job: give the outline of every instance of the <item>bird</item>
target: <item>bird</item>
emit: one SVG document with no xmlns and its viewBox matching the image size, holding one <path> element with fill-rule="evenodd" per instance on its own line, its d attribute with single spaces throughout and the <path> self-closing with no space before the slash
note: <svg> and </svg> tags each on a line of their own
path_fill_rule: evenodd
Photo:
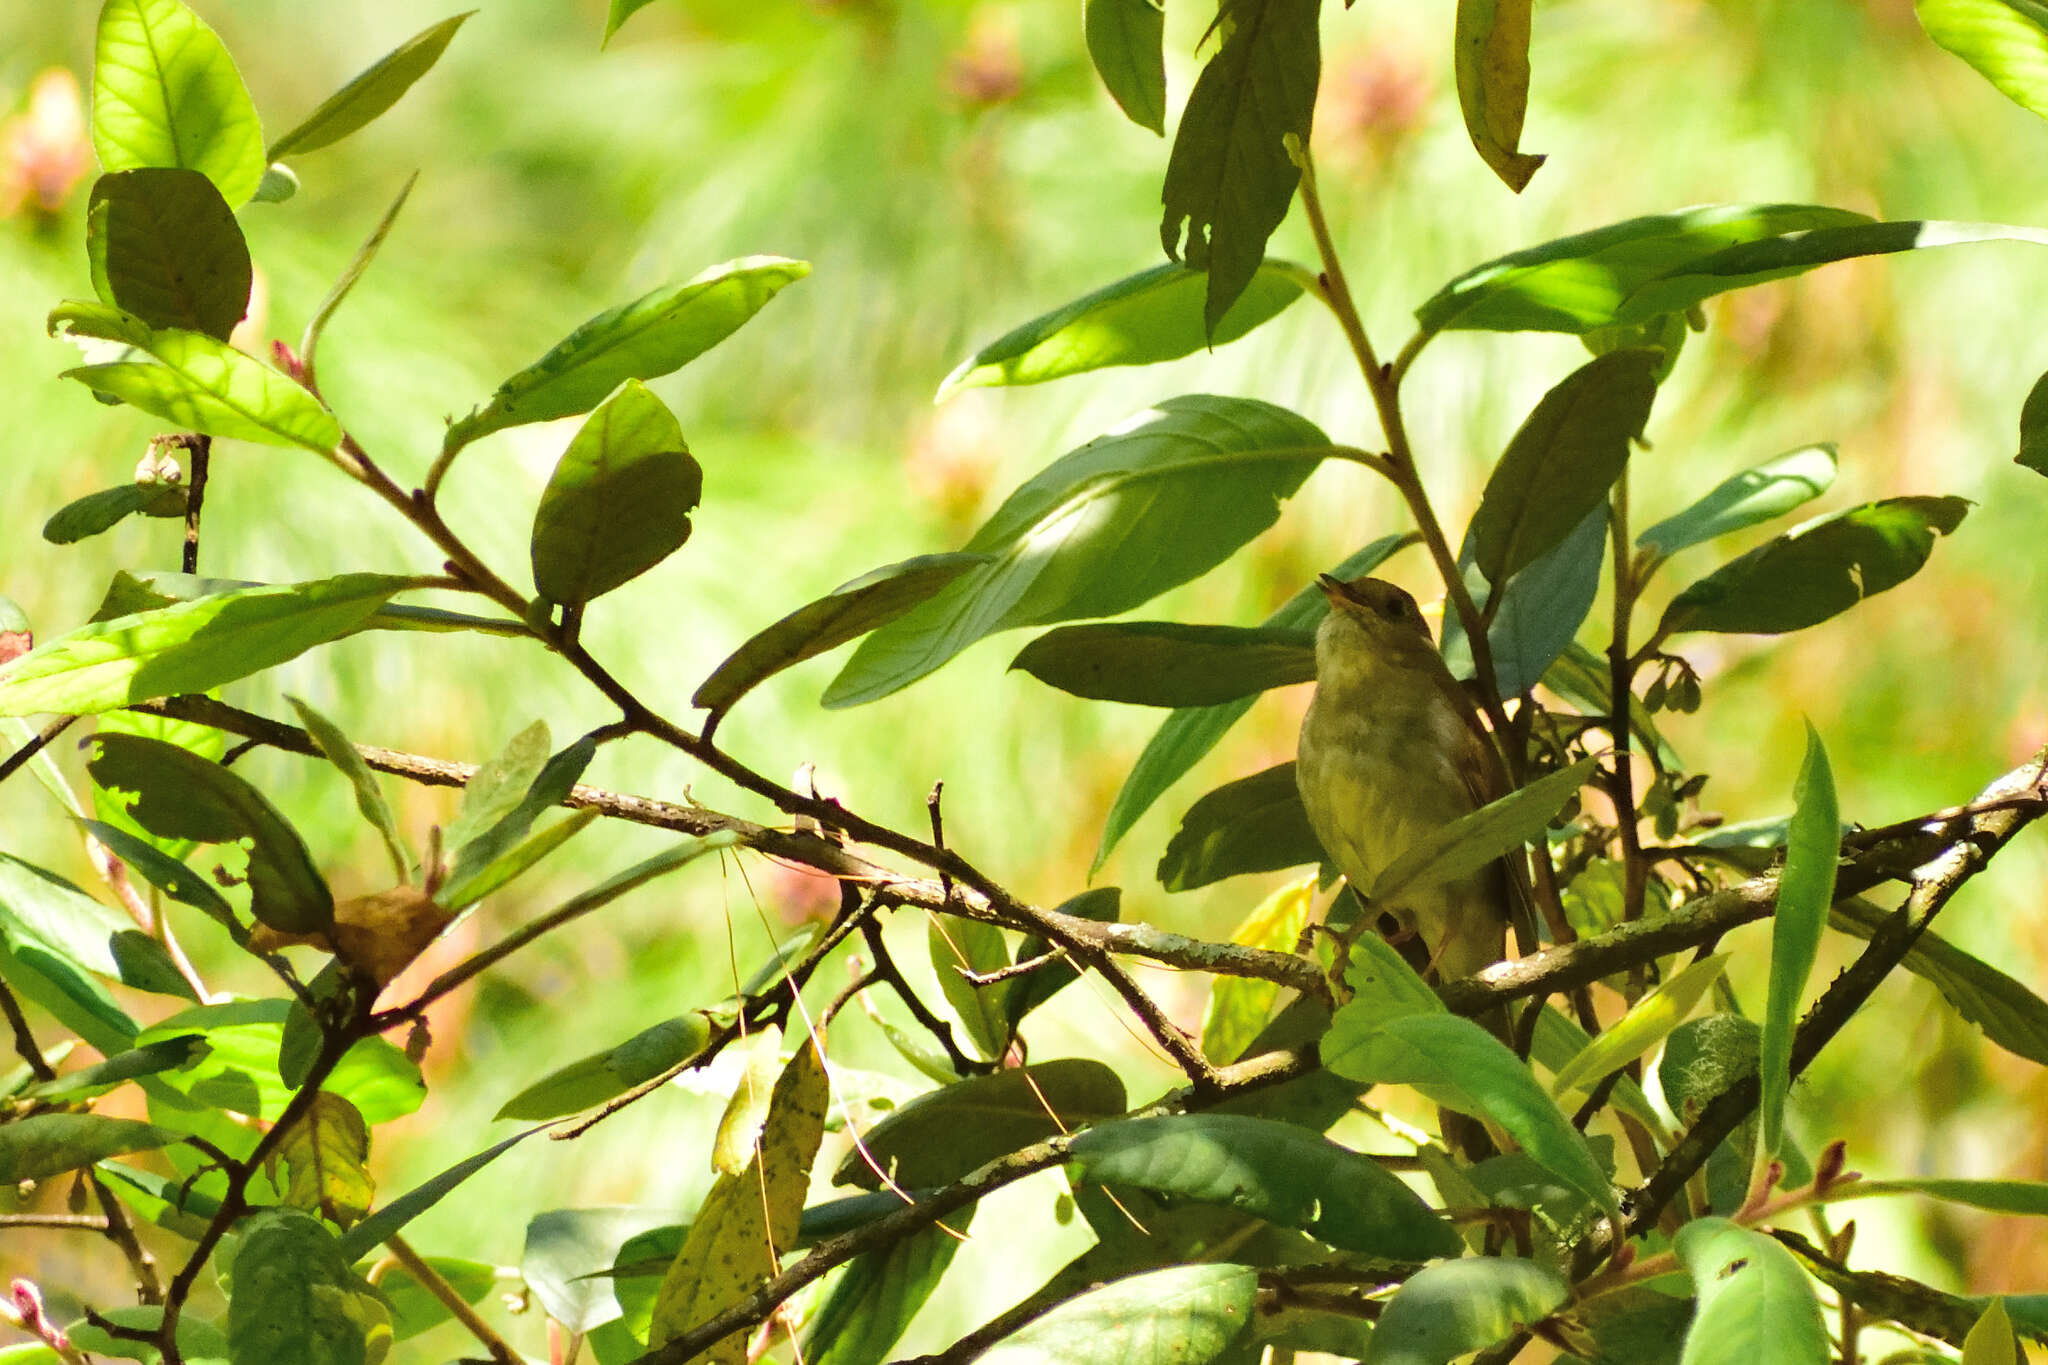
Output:
<svg viewBox="0 0 2048 1365">
<path fill-rule="evenodd" d="M 1331 607 L 1315 634 L 1316 689 L 1301 726 L 1296 769 L 1297 785 L 1310 825 L 1330 859 L 1362 899 L 1368 897 L 1376 877 L 1416 841 L 1502 795 L 1464 690 L 1445 665 L 1413 596 L 1390 582 L 1366 576 L 1344 581 L 1324 573 L 1317 580 Z M 1396 929 L 1389 938 L 1418 940 L 1424 974 L 1441 980 L 1471 975 L 1503 958 L 1514 884 L 1504 863 L 1497 861 L 1467 876 L 1400 893 L 1391 904 L 1366 904 Z"/>
</svg>

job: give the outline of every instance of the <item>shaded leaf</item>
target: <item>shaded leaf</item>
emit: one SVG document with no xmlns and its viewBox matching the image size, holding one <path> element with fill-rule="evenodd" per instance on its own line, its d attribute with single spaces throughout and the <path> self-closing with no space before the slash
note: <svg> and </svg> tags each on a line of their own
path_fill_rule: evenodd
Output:
<svg viewBox="0 0 2048 1365">
<path fill-rule="evenodd" d="M 187 1365 L 231 1365 L 228 1339 L 216 1325 L 191 1314 L 183 1314 L 176 1325 L 175 1336 L 180 1353 Z M 131 1358 L 157 1365 L 163 1356 L 151 1342 L 116 1336 L 92 1322 L 83 1320 L 64 1329 L 75 1350 L 122 1358 Z M 161 1327 L 163 1308 L 153 1305 L 136 1305 L 97 1311 L 95 1315 L 114 1326 L 152 1333 Z M 0 1360 L 9 1365 L 32 1365 L 28 1360 L 18 1361 L 0 1351 Z M 59 1365 L 58 1357 L 52 1356 L 48 1365 Z"/>
<path fill-rule="evenodd" d="M 477 824 L 490 815 L 490 822 L 471 837 L 467 801 L 458 823 L 465 825 L 463 841 L 455 847 L 449 879 L 440 896 L 445 905 L 468 904 L 520 874 L 585 824 L 580 811 L 568 818 L 577 822 L 572 829 L 560 824 L 529 839 L 526 833 L 542 814 L 567 801 L 595 753 L 597 743 L 587 734 L 544 761 L 514 802 L 504 805 L 527 770 L 527 756 L 520 756 L 516 770 L 503 770 L 493 778 L 494 791 L 486 804 L 479 807 Z M 544 723 L 536 722 L 544 752 L 546 737 Z M 532 727 L 513 743 L 531 742 Z"/>
<path fill-rule="evenodd" d="M 377 1282 L 377 1288 L 386 1300 L 391 1314 L 394 1341 L 403 1341 L 450 1319 L 452 1314 L 440 1298 L 402 1266 L 390 1266 Z M 462 1300 L 473 1305 L 482 1301 L 497 1286 L 496 1268 L 490 1264 L 453 1257 L 429 1256 L 421 1258 Z"/>
<path fill-rule="evenodd" d="M 1900 965 L 1935 985 L 1950 1005 L 2000 1047 L 2042 1065 L 2048 1065 L 2048 1003 L 2023 983 L 1931 933 L 1921 933 Z M 1865 900 L 1851 897 L 1838 900 L 1830 909 L 1830 926 L 1868 940 L 1889 913 Z"/>
<path fill-rule="evenodd" d="M 103 984 L 37 935 L 25 933 L 11 916 L 0 916 L 0 979 L 18 995 L 35 1003 L 87 1044 L 109 1056 L 128 1050 L 140 1027 L 123 1010 Z"/>
<path fill-rule="evenodd" d="M 1454 71 L 1463 120 L 1477 152 L 1508 188 L 1519 194 L 1546 158 L 1518 150 L 1530 91 L 1529 52 L 1532 0 L 1458 0 L 1454 40 Z"/>
<path fill-rule="evenodd" d="M 250 296 L 252 267 L 248 248 L 230 207 L 212 181 L 196 170 L 162 167 L 145 167 L 106 174 L 94 184 L 87 211 L 87 249 L 96 293 L 105 302 L 131 313 L 151 328 L 196 330 L 223 342 L 245 314 Z"/>
<path fill-rule="evenodd" d="M 172 329 L 149 329 L 137 319 L 130 344 L 150 357 L 146 360 L 122 359 L 67 369 L 62 375 L 160 418 L 178 429 L 262 444 L 300 447 L 325 455 L 339 444 L 342 433 L 337 419 L 304 387 L 239 350 L 200 332 Z M 52 314 L 53 324 L 81 336 L 76 309 Z"/>
<path fill-rule="evenodd" d="M 2044 374 L 2031 389 L 2023 406 L 2020 421 L 2020 443 L 2015 462 L 2048 476 L 2048 374 Z"/>
<path fill-rule="evenodd" d="M 506 380 L 483 408 L 451 425 L 444 448 L 453 449 L 499 429 L 589 412 L 626 379 L 651 379 L 675 371 L 730 336 L 782 289 L 810 272 L 808 263 L 757 255 L 713 266 L 687 282 L 662 288 L 589 319 L 535 363 Z"/>
<path fill-rule="evenodd" d="M 1163 137 L 1166 106 L 1166 83 L 1163 53 L 1164 9 L 1148 0 L 1084 0 L 1084 35 L 1090 58 L 1107 91 L 1132 122 Z"/>
<path fill-rule="evenodd" d="M 1010 664 L 1050 685 L 1084 698 L 1163 707 L 1208 707 L 1273 688 L 1315 680 L 1314 635 L 1290 629 L 1189 625 L 1170 622 L 1119 622 L 1060 627 L 1027 645 Z"/>
<path fill-rule="evenodd" d="M 1695 1219 L 1679 1230 L 1674 1249 L 1692 1277 L 1699 1304 L 1681 1358 L 1683 1365 L 1824 1365 L 1831 1358 L 1827 1335 L 1813 1287 L 1791 1253 L 1767 1235 L 1716 1217 Z"/>
<path fill-rule="evenodd" d="M 884 1365 L 897 1341 L 937 1286 L 963 1242 L 976 1206 L 969 1204 L 937 1225 L 851 1260 L 811 1319 L 801 1354 L 807 1365 Z"/>
<path fill-rule="evenodd" d="M 99 902 L 55 874 L 5 854 L 0 854 L 0 939 L 22 958 L 59 959 L 66 965 L 142 990 L 190 997 L 190 989 L 161 944 L 136 928 L 133 920 Z"/>
<path fill-rule="evenodd" d="M 1631 349 L 1610 352 L 1596 358 L 1549 390 L 1515 434 L 1490 477 L 1471 526 L 1473 561 L 1490 582 L 1500 584 L 1560 543 L 1606 500 L 1607 492 L 1626 466 L 1632 440 L 1643 431 L 1657 390 L 1653 372 L 1661 352 Z"/>
<path fill-rule="evenodd" d="M 1415 1085 L 1437 1103 L 1494 1120 L 1534 1160 L 1612 1216 L 1616 1205 L 1608 1179 L 1586 1142 L 1514 1053 L 1474 1022 L 1445 1013 L 1419 1012 L 1373 1022 L 1370 1013 L 1354 1010 L 1355 1002 L 1339 1010 L 1321 1048 L 1324 1065 L 1339 1075 L 1364 1082 Z"/>
<path fill-rule="evenodd" d="M 1530 1054 L 1532 1059 L 1558 1075 L 1594 1040 L 1577 1022 L 1554 1007 L 1546 1005 L 1538 1019 Z M 1619 1077 L 1610 1094 L 1610 1103 L 1618 1110 L 1635 1118 L 1651 1131 L 1659 1130 L 1663 1122 L 1637 1081 L 1626 1075 Z"/>
<path fill-rule="evenodd" d="M 348 1101 L 333 1093 L 316 1094 L 310 1108 L 292 1125 L 272 1153 L 267 1170 L 274 1182 L 280 1163 L 287 1177 L 280 1187 L 283 1204 L 313 1212 L 345 1229 L 367 1214 L 376 1187 L 366 1168 L 371 1136 L 362 1115 Z"/>
<path fill-rule="evenodd" d="M 513 736 L 502 750 L 480 765 L 464 787 L 457 814 L 444 831 L 444 846 L 457 851 L 517 810 L 548 761 L 551 748 L 551 734 L 545 720 L 536 720 Z"/>
<path fill-rule="evenodd" d="M 1971 505 L 1960 497 L 1900 497 L 1869 503 L 1807 523 L 1735 559 L 1682 591 L 1664 612 L 1659 633 L 1693 630 L 1729 633 L 1778 634 L 1812 626 L 1910 578 L 1926 561 L 1938 536 L 1952 533 Z"/>
<path fill-rule="evenodd" d="M 1221 13 L 1222 44 L 1200 75 L 1182 112 L 1164 180 L 1161 238 L 1167 254 L 1209 274 L 1203 318 L 1211 334 L 1250 282 L 1264 254 L 1268 238 L 1285 218 L 1301 174 L 1283 141 L 1289 134 L 1308 145 L 1320 70 L 1317 0 L 1239 0 Z"/>
<path fill-rule="evenodd" d="M 824 1061 L 807 1038 L 777 1082 L 755 1159 L 740 1173 L 720 1175 L 706 1197 L 659 1289 L 650 1323 L 649 1346 L 659 1346 L 736 1303 L 771 1278 L 779 1269 L 779 1254 L 794 1243 L 830 1099 Z M 738 1365 L 746 1359 L 747 1331 L 741 1330 L 708 1347 L 700 1358 L 718 1365 Z"/>
<path fill-rule="evenodd" d="M 931 964 L 944 996 L 984 1059 L 1000 1059 L 1010 1042 L 1004 999 L 1008 982 L 979 987 L 966 980 L 961 972 L 988 973 L 1011 965 L 1008 947 L 1000 928 L 960 917 L 934 915 L 929 918 L 928 943 Z"/>
<path fill-rule="evenodd" d="M 1838 456 L 1832 443 L 1804 446 L 1728 478 L 1685 510 L 1644 530 L 1635 543 L 1662 558 L 1706 541 L 1771 520 L 1825 492 L 1834 481 Z"/>
<path fill-rule="evenodd" d="M 937 400 L 974 386 L 1033 384 L 1107 367 L 1161 363 L 1235 341 L 1286 309 L 1303 293 L 1308 272 L 1290 262 L 1262 260 L 1242 293 L 1210 333 L 1202 321 L 1206 274 L 1177 263 L 1160 265 L 1115 282 L 1017 327 L 962 361 L 939 387 Z M 1123 7 L 1159 15 L 1147 0 L 1095 0 L 1088 8 Z"/>
<path fill-rule="evenodd" d="M 1825 746 L 1809 721 L 1805 754 L 1795 788 L 1795 804 L 1773 918 L 1768 996 L 1762 1026 L 1759 1063 L 1761 1139 L 1754 1159 L 1759 1170 L 1776 1155 L 1783 1136 L 1784 1109 L 1790 1085 L 1791 1048 L 1804 991 L 1817 957 L 1820 939 L 1832 901 L 1841 844 L 1838 803 Z"/>
<path fill-rule="evenodd" d="M 1245 1332 L 1254 1310 L 1259 1278 L 1254 1267 L 1228 1264 L 1193 1264 L 1131 1276 L 1077 1296 L 996 1343 L 976 1358 L 981 1365 L 1041 1365 L 1052 1360 L 1068 1365 L 1202 1365 L 1220 1359 Z"/>
<path fill-rule="evenodd" d="M 970 1078 L 913 1100 L 863 1134 L 862 1148 L 849 1154 L 834 1173 L 834 1182 L 875 1189 L 882 1176 L 867 1163 L 870 1157 L 905 1188 L 934 1188 L 948 1184 L 995 1158 L 1048 1137 L 1125 1111 L 1126 1099 L 1122 1081 L 1104 1063 L 1088 1058 L 1067 1058 Z"/>
<path fill-rule="evenodd" d="M 1028 1014 L 1077 979 L 1080 973 L 1070 960 L 1063 957 L 1016 980 L 999 985 L 1006 1024 L 1009 1031 L 1014 1032 Z M 1101 887 L 1084 891 L 1055 907 L 1058 912 L 1106 923 L 1116 923 L 1121 917 L 1121 889 L 1116 887 Z M 1019 944 L 1016 959 L 1019 963 L 1029 962 L 1055 951 L 1050 943 L 1034 935 L 1026 938 Z M 943 1079 L 949 1082 L 955 1078 L 949 1075 Z"/>
<path fill-rule="evenodd" d="M 614 1046 L 558 1068 L 505 1102 L 492 1117 L 528 1121 L 553 1119 L 591 1108 L 657 1075 L 702 1049 L 709 1037 L 710 1024 L 701 1012 L 690 1012 L 656 1024 Z"/>
<path fill-rule="evenodd" d="M 597 1272 L 615 1263 L 626 1246 L 666 1223 L 670 1215 L 659 1207 L 615 1206 L 550 1210 L 535 1215 L 528 1221 L 519 1269 L 549 1318 L 573 1333 L 583 1334 L 619 1317 L 622 1307 L 611 1279 Z"/>
<path fill-rule="evenodd" d="M 1278 870 L 1322 861 L 1325 855 L 1301 804 L 1294 763 L 1288 762 L 1227 784 L 1203 796 L 1187 811 L 1157 867 L 1158 880 L 1169 891 L 1191 890 L 1234 875 Z"/>
<path fill-rule="evenodd" d="M 136 1078 L 182 1067 L 204 1052 L 204 1044 L 195 1036 L 183 1036 L 116 1053 L 100 1062 L 21 1089 L 11 1097 L 20 1100 L 86 1098 Z"/>
<path fill-rule="evenodd" d="M 1219 1063 L 1237 1060 L 1268 1021 L 1279 994 L 1279 984 L 1261 978 L 1224 976 L 1217 979 L 1205 1008 L 1201 1044 L 1204 1055 Z M 1305 929 L 1313 905 L 1316 877 L 1312 874 L 1277 888 L 1234 929 L 1229 942 L 1270 951 L 1292 952 Z"/>
<path fill-rule="evenodd" d="M 513 1146 L 546 1129 L 544 1124 L 513 1135 L 476 1154 L 466 1158 L 384 1206 L 344 1234 L 340 1242 L 341 1253 L 352 1260 L 365 1254 L 438 1202 L 458 1186 Z"/>
<path fill-rule="evenodd" d="M 1608 542 L 1606 507 L 1596 507 L 1562 542 L 1510 579 L 1487 633 L 1500 695 L 1511 698 L 1534 686 L 1571 645 L 1596 600 Z M 1451 611 L 1444 620 L 1443 654 L 1455 677 L 1469 678 L 1477 675 L 1460 619 Z M 1469 530 L 1459 559 L 1476 605 L 1485 606 L 1491 589 L 1472 561 L 1473 541 Z"/>
<path fill-rule="evenodd" d="M 1111 808 L 1089 873 L 1098 872 L 1113 848 L 1159 796 L 1195 765 L 1251 706 L 1252 697 L 1211 707 L 1179 710 L 1164 720 L 1127 776 Z M 1265 627 L 1311 632 L 1329 609 L 1326 596 L 1312 584 L 1301 589 L 1261 624 Z M 1333 576 L 1346 580 L 1369 573 L 1415 537 L 1391 534 L 1372 542 L 1329 571 Z"/>
<path fill-rule="evenodd" d="M 345 733 L 326 716 L 298 697 L 288 696 L 288 700 L 317 747 L 350 782 L 359 812 L 380 835 L 392 860 L 395 873 L 402 882 L 409 879 L 417 859 L 404 838 L 383 795 L 377 779 Z"/>
<path fill-rule="evenodd" d="M 278 1119 L 294 1093 L 279 1077 L 279 1054 L 291 1001 L 273 998 L 200 1006 L 173 1015 L 136 1036 L 137 1047 L 194 1034 L 207 1045 L 208 1054 L 181 1071 L 158 1078 L 199 1103 L 267 1120 Z M 372 1126 L 414 1112 L 426 1096 L 419 1068 L 386 1040 L 374 1036 L 352 1045 L 321 1088 L 348 1100 Z"/>
<path fill-rule="evenodd" d="M 1840 1197 L 1850 1198 L 1905 1194 L 1918 1194 L 2003 1215 L 2040 1217 L 2048 1216 L 2048 1183 L 2013 1180 L 1981 1180 L 1942 1178 L 1916 1178 L 1888 1180 L 1860 1180 L 1840 1192 Z"/>
<path fill-rule="evenodd" d="M 228 1313 L 228 1333 L 234 1365 L 254 1365 L 257 1361 L 322 1365 L 381 1359 L 392 1337 L 389 1314 L 373 1290 L 355 1275 L 334 1234 L 314 1216 L 293 1209 L 273 1208 L 257 1212 L 238 1226 L 239 1246 L 234 1258 Z"/>
<path fill-rule="evenodd" d="M 273 142 L 266 153 L 266 160 L 272 163 L 292 154 L 312 151 L 332 144 L 354 133 L 389 109 L 436 63 L 461 24 L 476 11 L 472 10 L 450 17 L 418 33 L 368 67 L 318 106 L 307 118 Z"/>
<path fill-rule="evenodd" d="M 308 933 L 326 930 L 334 920 L 334 899 L 299 835 L 258 790 L 227 769 L 169 743 L 130 735 L 104 734 L 92 740 L 96 753 L 87 765 L 97 783 L 109 791 L 135 794 L 128 813 L 154 834 L 214 844 L 250 840 L 247 876 L 251 892 L 251 912 L 259 922 L 285 933 Z"/>
<path fill-rule="evenodd" d="M 1371 901 L 1389 903 L 1399 897 L 1430 886 L 1463 878 L 1537 837 L 1591 775 L 1598 759 L 1589 756 L 1567 768 L 1538 779 L 1514 792 L 1434 830 L 1412 844 L 1377 876 L 1369 894 Z"/>
<path fill-rule="evenodd" d="M 1314 471 L 1329 443 L 1319 429 L 1293 413 L 1256 400 L 1189 395 L 1164 401 L 1056 461 L 1009 496 L 964 548 L 996 556 L 865 640 L 822 698 L 828 708 L 856 705 L 889 694 L 937 669 L 966 646 L 996 631 L 1069 619 L 1117 614 L 1210 570 L 1277 519 L 1280 504 Z"/>
<path fill-rule="evenodd" d="M 1725 971 L 1730 956 L 1724 952 L 1690 963 L 1633 1004 L 1624 1016 L 1596 1037 L 1554 1074 L 1552 1093 L 1562 1098 L 1577 1090 L 1590 1090 L 1606 1075 L 1649 1053 L 1680 1024 Z"/>
<path fill-rule="evenodd" d="M 51 516 L 42 529 L 42 537 L 51 544 L 70 544 L 104 532 L 131 514 L 153 517 L 179 517 L 185 514 L 188 502 L 187 491 L 181 484 L 161 482 L 129 482 L 89 494 L 66 505 Z"/>
<path fill-rule="evenodd" d="M 1463 1244 L 1453 1227 L 1397 1177 L 1375 1161 L 1299 1127 L 1269 1119 L 1227 1114 L 1197 1114 L 1110 1121 L 1079 1135 L 1070 1147 L 1070 1169 L 1081 1179 L 1103 1185 L 1136 1187 L 1173 1197 L 1236 1208 L 1275 1223 L 1302 1229 L 1333 1246 L 1393 1261 L 1420 1261 L 1459 1253 Z"/>
<path fill-rule="evenodd" d="M 102 1158 L 158 1148 L 178 1139 L 177 1133 L 146 1123 L 85 1113 L 44 1113 L 0 1124 L 0 1185 L 37 1180 L 90 1166 Z"/>
<path fill-rule="evenodd" d="M 95 41 L 91 139 L 102 168 L 111 172 L 147 167 L 187 168 L 206 174 L 230 206 L 247 202 L 262 178 L 266 165 L 258 116 L 231 58 L 213 31 L 181 0 L 108 0 L 101 9 Z"/>
<path fill-rule="evenodd" d="M 561 456 L 537 506 L 531 540 L 531 564 L 537 592 L 554 603 L 576 608 L 653 568 L 686 541 L 691 531 L 689 515 L 702 497 L 702 469 L 688 451 L 680 427 L 665 405 L 636 380 L 630 380 L 592 413 Z"/>
<path fill-rule="evenodd" d="M 1539 1322 L 1566 1303 L 1571 1288 L 1556 1271 L 1535 1262 L 1501 1257 L 1473 1257 L 1428 1266 L 1410 1278 L 1387 1300 L 1361 1360 L 1361 1365 L 1441 1365 L 1507 1338 L 1521 1327 Z"/>
<path fill-rule="evenodd" d="M 714 670 L 693 696 L 692 704 L 721 716 L 748 691 L 770 676 L 878 628 L 911 610 L 969 570 L 992 562 L 993 555 L 963 552 L 922 556 L 887 565 L 848 581 L 754 635 Z"/>
</svg>

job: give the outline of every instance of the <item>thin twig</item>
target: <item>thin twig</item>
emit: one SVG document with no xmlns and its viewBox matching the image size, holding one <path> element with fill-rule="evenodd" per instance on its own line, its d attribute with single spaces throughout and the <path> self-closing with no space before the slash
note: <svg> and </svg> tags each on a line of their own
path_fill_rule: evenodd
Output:
<svg viewBox="0 0 2048 1365">
<path fill-rule="evenodd" d="M 517 1365 L 520 1357 L 443 1276 L 413 1250 L 397 1233 L 385 1238 L 384 1244 L 394 1260 L 443 1305 L 449 1312 L 486 1350 L 492 1359 L 503 1365 Z"/>
<path fill-rule="evenodd" d="M 874 959 L 873 977 L 889 985 L 911 1014 L 916 1023 L 939 1043 L 956 1072 L 966 1075 L 988 1072 L 994 1066 L 969 1057 L 954 1039 L 951 1026 L 930 1010 L 911 988 L 889 951 L 879 925 L 870 919 L 860 926 L 863 938 Z"/>
<path fill-rule="evenodd" d="M 12 1032 L 16 1050 L 38 1081 L 47 1082 L 56 1079 L 57 1073 L 41 1050 L 34 1037 L 28 1021 L 15 996 L 4 980 L 0 980 L 0 1014 L 4 1014 Z"/>
<path fill-rule="evenodd" d="M 29 762 L 67 729 L 72 724 L 80 718 L 76 715 L 64 715 L 47 722 L 37 734 L 4 759 L 0 759 L 0 783 L 4 781 Z"/>
<path fill-rule="evenodd" d="M 190 456 L 190 475 L 188 484 L 181 561 L 182 572 L 195 575 L 198 571 L 202 506 L 208 482 L 212 436 L 194 433 L 183 437 L 182 443 Z"/>
</svg>

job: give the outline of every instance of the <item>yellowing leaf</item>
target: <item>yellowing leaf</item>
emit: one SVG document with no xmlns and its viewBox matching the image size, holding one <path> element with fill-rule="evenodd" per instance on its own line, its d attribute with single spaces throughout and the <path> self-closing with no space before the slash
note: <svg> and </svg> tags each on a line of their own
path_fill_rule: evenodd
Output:
<svg viewBox="0 0 2048 1365">
<path fill-rule="evenodd" d="M 265 1169 L 275 1183 L 280 1164 L 286 1173 L 282 1196 L 286 1205 L 314 1212 L 345 1228 L 365 1216 L 374 1197 L 374 1183 L 366 1168 L 370 1142 L 369 1128 L 357 1108 L 339 1095 L 324 1091 L 315 1096 L 311 1107 L 279 1143 Z"/>
<path fill-rule="evenodd" d="M 1279 991 L 1277 984 L 1263 979 L 1228 976 L 1219 979 L 1210 997 L 1203 1024 L 1202 1047 L 1205 1054 L 1218 1062 L 1234 1061 L 1266 1022 Z M 1252 911 L 1231 935 L 1231 942 L 1250 947 L 1290 952 L 1305 927 L 1317 881 L 1315 873 L 1283 885 Z"/>
<path fill-rule="evenodd" d="M 1638 1001 L 1615 1025 L 1599 1035 L 1558 1072 L 1552 1084 L 1552 1094 L 1561 1099 L 1577 1089 L 1588 1089 L 1601 1078 L 1649 1052 L 1684 1020 L 1724 971 L 1730 955 L 1722 953 L 1692 963 Z"/>
</svg>

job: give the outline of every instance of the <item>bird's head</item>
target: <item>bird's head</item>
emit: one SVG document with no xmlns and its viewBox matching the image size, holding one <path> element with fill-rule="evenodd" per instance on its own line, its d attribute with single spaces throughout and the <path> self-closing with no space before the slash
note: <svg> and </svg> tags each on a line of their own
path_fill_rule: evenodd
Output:
<svg viewBox="0 0 2048 1365">
<path fill-rule="evenodd" d="M 1317 581 L 1332 609 L 1317 630 L 1318 677 L 1330 682 L 1334 673 L 1358 676 L 1389 668 L 1441 666 L 1428 627 L 1414 598 L 1398 586 L 1377 578 L 1361 577 L 1345 581 L 1324 573 Z"/>
</svg>

